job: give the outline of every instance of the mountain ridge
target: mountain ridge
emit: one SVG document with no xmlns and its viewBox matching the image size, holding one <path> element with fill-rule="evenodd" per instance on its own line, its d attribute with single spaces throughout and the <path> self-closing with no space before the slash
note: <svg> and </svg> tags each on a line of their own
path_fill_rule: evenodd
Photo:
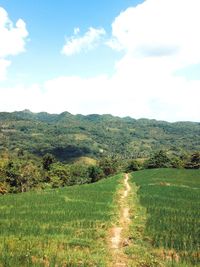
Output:
<svg viewBox="0 0 200 267">
<path fill-rule="evenodd" d="M 6 148 L 10 151 L 20 149 L 40 156 L 49 153 L 53 154 L 61 160 L 67 160 L 83 156 L 88 156 L 98 158 L 102 155 L 102 150 L 107 155 L 115 155 L 130 158 L 145 158 L 155 151 L 160 150 L 165 150 L 173 154 L 179 154 L 200 150 L 200 123 L 196 122 L 169 122 L 143 118 L 139 119 L 135 119 L 130 117 L 124 117 L 122 118 L 108 114 L 101 115 L 97 114 L 84 115 L 80 114 L 74 115 L 66 111 L 59 114 L 51 114 L 44 112 L 34 113 L 28 110 L 23 111 L 7 112 L 0 112 L 0 151 Z"/>
</svg>

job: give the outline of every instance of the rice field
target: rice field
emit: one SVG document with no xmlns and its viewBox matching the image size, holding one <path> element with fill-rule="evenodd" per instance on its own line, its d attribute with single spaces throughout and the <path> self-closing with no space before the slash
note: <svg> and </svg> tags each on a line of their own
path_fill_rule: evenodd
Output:
<svg viewBox="0 0 200 267">
<path fill-rule="evenodd" d="M 14 195 L 6 195 L 0 197 L 0 267 L 45 266 L 102 266 L 106 266 L 109 259 L 108 250 L 106 246 L 106 233 L 111 223 L 115 210 L 114 202 L 116 191 L 119 185 L 118 181 L 122 178 L 122 174 L 117 176 L 88 185 L 76 186 L 38 192 L 31 192 Z"/>
<path fill-rule="evenodd" d="M 146 223 L 144 232 L 145 236 L 144 238 L 154 247 L 158 249 L 162 259 L 170 262 L 170 266 L 200 266 L 200 170 L 168 169 L 153 169 L 134 172 L 132 178 L 132 182 L 135 182 L 138 187 L 137 193 L 140 199 L 140 203 L 146 210 Z"/>
</svg>

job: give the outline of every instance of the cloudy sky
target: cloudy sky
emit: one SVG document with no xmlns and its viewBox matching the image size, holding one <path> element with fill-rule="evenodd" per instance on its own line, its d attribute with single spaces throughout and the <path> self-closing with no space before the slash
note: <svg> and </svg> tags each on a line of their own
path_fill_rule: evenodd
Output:
<svg viewBox="0 0 200 267">
<path fill-rule="evenodd" d="M 134 118 L 152 118 L 170 121 L 200 121 L 200 29 L 200 0 L 103 0 L 99 1 L 87 0 L 62 0 L 54 1 L 28 0 L 0 0 L 0 111 L 11 111 L 29 109 L 34 112 L 45 111 L 52 113 L 59 113 L 66 111 L 73 113 L 90 114 L 96 113 L 103 114 L 109 113 L 119 116 L 130 116 Z"/>
</svg>

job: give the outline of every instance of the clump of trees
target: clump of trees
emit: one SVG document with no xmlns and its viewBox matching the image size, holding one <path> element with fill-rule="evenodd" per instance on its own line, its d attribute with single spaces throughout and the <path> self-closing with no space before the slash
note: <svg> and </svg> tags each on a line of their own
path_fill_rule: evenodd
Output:
<svg viewBox="0 0 200 267">
<path fill-rule="evenodd" d="M 129 160 L 126 165 L 125 167 L 125 171 L 128 172 L 137 171 L 141 169 L 142 168 L 142 164 L 137 160 L 131 159 L 133 160 Z"/>
<path fill-rule="evenodd" d="M 148 168 L 164 168 L 171 167 L 171 163 L 172 163 L 166 152 L 162 150 L 161 150 L 157 152 L 152 155 L 145 163 L 145 167 Z"/>
<path fill-rule="evenodd" d="M 103 158 L 95 165 L 91 164 L 76 163 L 66 164 L 56 160 L 54 156 L 48 153 L 41 158 L 30 158 L 30 156 L 18 155 L 17 157 L 9 154 L 5 157 L 1 156 L 0 161 L 0 194 L 11 193 L 26 192 L 34 189 L 35 190 L 49 188 L 55 188 L 59 187 L 75 185 L 79 185 L 87 183 L 93 183 L 116 173 L 119 171 L 119 165 L 116 159 L 111 157 Z"/>
<path fill-rule="evenodd" d="M 186 154 L 180 155 L 181 156 L 173 155 L 168 155 L 166 151 L 161 150 L 159 151 L 154 153 L 149 159 L 145 161 L 143 167 L 146 168 L 171 168 L 169 167 L 176 168 L 196 169 L 199 169 L 200 167 L 200 152 L 195 152 L 190 155 Z"/>
<path fill-rule="evenodd" d="M 155 152 L 147 159 L 140 160 L 138 159 L 134 159 L 126 161 L 126 163 L 124 169 L 126 172 L 137 171 L 142 169 L 163 168 L 177 168 L 196 169 L 200 169 L 200 152 L 195 152 L 191 154 L 186 154 L 186 153 L 179 155 L 170 154 L 163 150 L 160 150 Z"/>
<path fill-rule="evenodd" d="M 35 190 L 50 188 L 54 188 L 66 186 L 86 184 L 87 183 L 93 183 L 110 176 L 120 171 L 129 172 L 136 171 L 147 168 L 167 168 L 171 167 L 175 168 L 200 169 L 200 153 L 196 152 L 189 155 L 184 154 L 179 156 L 175 155 L 170 155 L 165 151 L 161 150 L 154 153 L 146 160 L 133 159 L 123 160 L 113 156 L 101 157 L 99 161 L 95 164 L 71 163 L 66 164 L 56 160 L 54 156 L 48 153 L 41 158 L 36 158 L 32 155 L 24 153 L 10 154 L 8 152 L 0 154 L 0 194 L 11 193 L 26 192 L 34 189 Z"/>
</svg>

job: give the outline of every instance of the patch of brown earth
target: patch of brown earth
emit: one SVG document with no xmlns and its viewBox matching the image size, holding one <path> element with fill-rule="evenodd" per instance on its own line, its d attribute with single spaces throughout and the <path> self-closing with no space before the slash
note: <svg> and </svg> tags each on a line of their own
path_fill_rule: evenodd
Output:
<svg viewBox="0 0 200 267">
<path fill-rule="evenodd" d="M 125 176 L 124 183 L 124 189 L 118 203 L 120 211 L 120 217 L 119 224 L 118 226 L 114 226 L 111 230 L 110 244 L 110 249 L 112 250 L 113 258 L 113 267 L 123 267 L 121 266 L 127 267 L 127 259 L 125 254 L 124 254 L 122 249 L 124 246 L 128 246 L 128 239 L 126 238 L 122 238 L 123 232 L 124 234 L 127 230 L 130 222 L 130 216 L 127 198 L 131 188 L 128 182 L 129 177 L 127 173 Z"/>
</svg>

